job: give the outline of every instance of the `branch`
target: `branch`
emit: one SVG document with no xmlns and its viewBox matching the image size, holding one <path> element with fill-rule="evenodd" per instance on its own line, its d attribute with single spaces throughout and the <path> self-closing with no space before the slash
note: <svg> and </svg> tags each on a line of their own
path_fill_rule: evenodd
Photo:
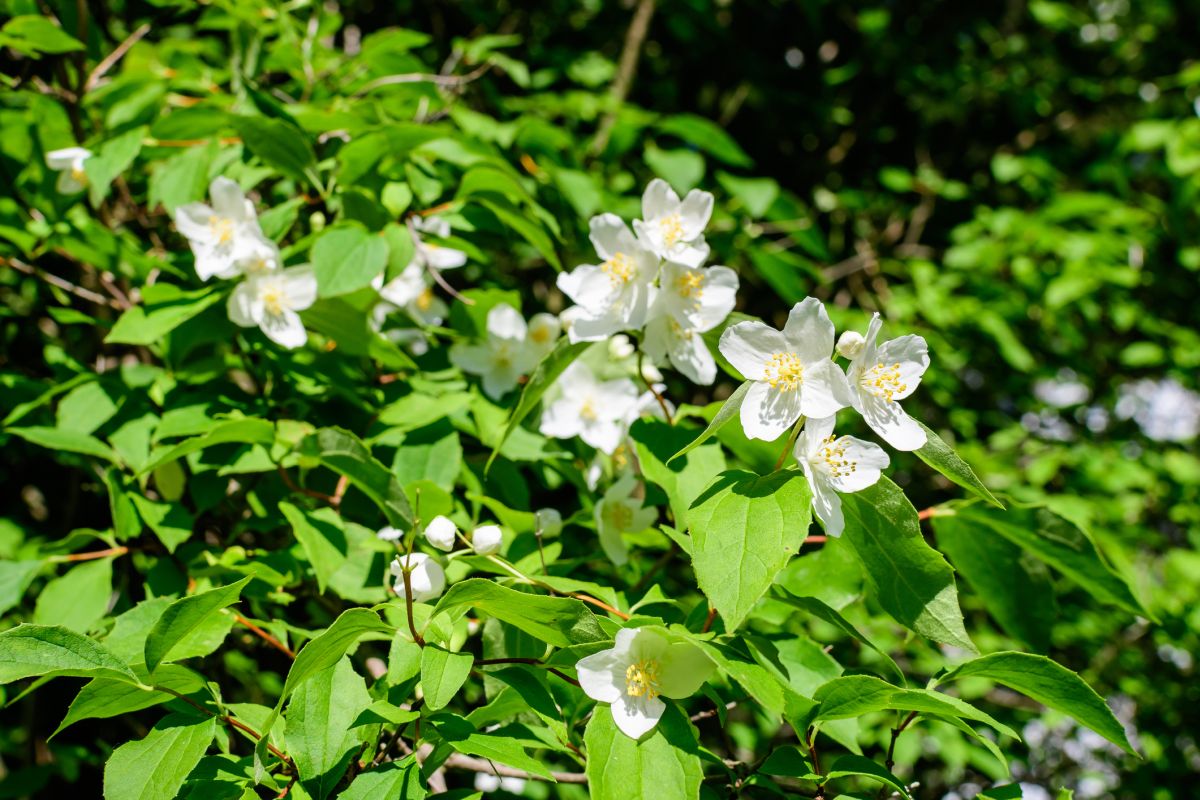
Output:
<svg viewBox="0 0 1200 800">
<path fill-rule="evenodd" d="M 83 85 L 83 93 L 85 94 L 95 88 L 102 77 L 142 38 L 150 31 L 150 23 L 145 23 L 132 32 L 114 51 L 96 65 L 88 75 Z"/>
<path fill-rule="evenodd" d="M 123 555 L 129 552 L 128 546 L 118 546 L 109 549 L 79 553 L 75 553 L 57 556 L 51 556 L 48 560 L 54 563 L 61 563 L 86 561 L 110 557 L 115 557 Z"/>
<path fill-rule="evenodd" d="M 284 653 L 291 659 L 295 659 L 296 654 L 278 639 L 238 613 L 233 612 L 233 616 L 236 622 L 246 627 L 272 646 Z"/>
<path fill-rule="evenodd" d="M 420 73 L 397 74 L 382 77 L 369 82 L 353 94 L 353 98 L 361 98 L 375 89 L 390 85 L 421 83 L 431 83 L 445 87 L 459 87 L 470 83 L 481 77 L 494 66 L 490 60 L 485 62 L 471 72 L 464 75 L 457 76 Z"/>
<path fill-rule="evenodd" d="M 20 272 L 37 277 L 54 286 L 87 301 L 100 305 L 115 308 L 120 308 L 119 304 L 114 300 L 100 294 L 76 285 L 47 271 L 14 258 L 4 258 L 0 260 Z"/>
<path fill-rule="evenodd" d="M 325 502 L 335 507 L 340 503 L 340 498 L 301 486 L 294 481 L 283 466 L 277 466 L 278 473 L 287 487 L 291 490 Z"/>
<path fill-rule="evenodd" d="M 655 9 L 655 0 L 640 0 L 626 35 L 619 62 L 617 74 L 611 87 L 610 98 L 612 106 L 602 121 L 591 147 L 592 155 L 602 153 L 607 145 L 621 107 L 625 102 L 633 82 L 642 46 L 648 32 L 649 24 Z"/>
<path fill-rule="evenodd" d="M 442 765 L 443 767 L 492 774 L 503 777 L 514 777 L 529 780 L 545 781 L 552 780 L 560 783 L 587 784 L 587 778 L 584 773 L 550 772 L 551 778 L 499 764 L 495 764 L 489 760 L 473 757 L 458 753 L 453 753 Z"/>
<path fill-rule="evenodd" d="M 637 367 L 639 375 L 650 393 L 655 397 L 663 413 L 668 424 L 673 425 L 673 416 L 665 400 L 642 371 L 643 359 L 644 355 L 639 348 Z"/>
</svg>

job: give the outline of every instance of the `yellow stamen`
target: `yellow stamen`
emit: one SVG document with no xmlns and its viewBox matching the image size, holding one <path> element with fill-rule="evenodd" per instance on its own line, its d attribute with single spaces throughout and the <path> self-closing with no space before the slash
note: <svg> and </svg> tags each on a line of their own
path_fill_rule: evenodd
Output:
<svg viewBox="0 0 1200 800">
<path fill-rule="evenodd" d="M 600 265 L 601 270 L 608 275 L 614 285 L 628 283 L 633 277 L 635 270 L 635 265 L 632 259 L 622 252 L 618 252 Z"/>
<path fill-rule="evenodd" d="M 427 312 L 432 306 L 434 299 L 434 294 L 431 288 L 427 287 L 418 295 L 415 301 L 416 307 L 423 312 Z"/>
<path fill-rule="evenodd" d="M 704 279 L 704 275 L 698 270 L 689 270 L 679 275 L 676 281 L 676 288 L 681 297 L 692 299 L 697 306 L 703 295 Z"/>
<path fill-rule="evenodd" d="M 662 218 L 659 221 L 660 233 L 662 237 L 664 244 L 669 247 L 682 240 L 684 234 L 681 219 L 679 214 L 675 213 Z"/>
<path fill-rule="evenodd" d="M 776 353 L 770 358 L 765 367 L 764 379 L 771 387 L 783 392 L 789 392 L 799 387 L 803 382 L 803 365 L 797 355 L 790 353 Z"/>
<path fill-rule="evenodd" d="M 529 330 L 529 337 L 535 344 L 545 344 L 549 341 L 550 333 L 549 328 L 540 326 Z"/>
<path fill-rule="evenodd" d="M 71 178 L 77 183 L 81 185 L 87 185 L 87 176 L 85 171 L 80 167 L 73 167 L 70 171 Z"/>
<path fill-rule="evenodd" d="M 880 363 L 865 371 L 860 378 L 860 386 L 868 393 L 883 399 L 887 402 L 893 402 L 896 395 L 904 393 L 908 388 L 906 384 L 901 382 L 900 363 L 894 363 L 890 365 Z"/>
<path fill-rule="evenodd" d="M 280 287 L 272 285 L 264 289 L 260 294 L 260 299 L 267 313 L 273 316 L 277 316 L 283 313 L 285 309 L 285 297 L 284 293 Z"/>
<path fill-rule="evenodd" d="M 213 236 L 217 239 L 219 244 L 227 244 L 232 241 L 234 230 L 234 225 L 232 220 L 224 217 L 214 215 L 209 218 L 208 223 Z"/>
<path fill-rule="evenodd" d="M 660 695 L 659 676 L 660 667 L 655 659 L 643 659 L 628 666 L 625 673 L 626 681 L 626 694 L 631 697 L 644 697 L 648 699 L 654 699 Z"/>
<path fill-rule="evenodd" d="M 591 398 L 587 398 L 581 406 L 579 412 L 581 419 L 590 422 L 595 421 L 598 417 L 597 413 Z"/>
<path fill-rule="evenodd" d="M 825 439 L 812 460 L 824 463 L 831 477 L 838 478 L 845 477 L 857 471 L 857 462 L 845 457 L 845 443 L 836 436 L 831 435 Z"/>
</svg>

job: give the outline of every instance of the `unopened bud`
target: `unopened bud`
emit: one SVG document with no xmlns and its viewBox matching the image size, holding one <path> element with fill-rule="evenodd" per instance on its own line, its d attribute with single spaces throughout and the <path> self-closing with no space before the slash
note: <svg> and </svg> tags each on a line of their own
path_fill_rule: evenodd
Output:
<svg viewBox="0 0 1200 800">
<path fill-rule="evenodd" d="M 445 516 L 439 515 L 429 522 L 424 531 L 425 538 L 432 546 L 447 552 L 453 550 L 458 529 L 452 521 Z"/>
<path fill-rule="evenodd" d="M 615 359 L 622 359 L 633 355 L 635 349 L 628 336 L 622 334 L 618 334 L 610 339 L 608 343 L 608 348 L 610 356 Z"/>
<path fill-rule="evenodd" d="M 497 552 L 500 548 L 502 541 L 502 531 L 497 525 L 485 525 L 475 529 L 472 535 L 472 546 L 477 555 L 487 555 Z"/>
<path fill-rule="evenodd" d="M 535 512 L 536 527 L 539 533 L 544 536 L 553 537 L 558 536 L 562 529 L 562 516 L 558 510 L 551 508 L 543 508 Z"/>
<path fill-rule="evenodd" d="M 841 335 L 837 342 L 836 349 L 837 353 L 848 360 L 853 360 L 860 355 L 865 347 L 865 339 L 862 335 L 855 331 L 845 331 Z"/>
</svg>

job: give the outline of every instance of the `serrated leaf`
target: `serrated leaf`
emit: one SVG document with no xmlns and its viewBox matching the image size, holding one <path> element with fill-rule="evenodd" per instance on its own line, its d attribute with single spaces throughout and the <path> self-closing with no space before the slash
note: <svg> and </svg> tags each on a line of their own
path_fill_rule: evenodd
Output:
<svg viewBox="0 0 1200 800">
<path fill-rule="evenodd" d="M 388 243 L 384 237 L 371 233 L 356 225 L 345 225 L 326 230 L 317 240 L 311 251 L 311 261 L 317 278 L 320 297 L 325 298 L 346 294 L 369 286 L 374 278 L 382 273 L 388 261 Z"/>
<path fill-rule="evenodd" d="M 885 476 L 863 491 L 841 495 L 846 522 L 844 539 L 850 543 L 863 564 L 868 582 L 880 604 L 897 622 L 932 640 L 977 652 L 964 627 L 953 571 L 941 555 L 927 544 L 921 532 L 916 511 L 900 489 Z"/>
<path fill-rule="evenodd" d="M 926 444 L 914 452 L 923 461 L 956 484 L 967 489 L 997 508 L 1004 509 L 1003 504 L 993 495 L 976 475 L 968 463 L 964 460 L 945 442 L 933 431 L 922 423 L 917 421 L 928 437 Z"/>
<path fill-rule="evenodd" d="M 455 583 L 436 605 L 433 616 L 445 614 L 455 619 L 470 607 L 521 630 L 554 647 L 567 647 L 572 645 L 606 640 L 610 637 L 603 632 L 595 615 L 581 601 L 570 598 L 536 595 L 502 586 L 490 580 L 474 578 Z"/>
<path fill-rule="evenodd" d="M 188 775 L 200 760 L 213 740 L 216 730 L 216 717 L 201 719 L 181 714 L 173 714 L 164 718 L 142 739 L 125 743 L 113 751 L 104 767 L 104 800 L 174 800 Z"/>
<path fill-rule="evenodd" d="M 110 677 L 137 683 L 137 679 L 130 668 L 97 642 L 81 634 L 63 627 L 22 624 L 0 633 L 0 686 L 27 677 L 57 675 L 70 675 L 88 677 Z"/>
<path fill-rule="evenodd" d="M 412 511 L 403 489 L 392 473 L 372 455 L 368 447 L 351 432 L 336 427 L 320 428 L 305 438 L 299 446 L 299 452 L 303 455 L 316 459 L 324 466 L 348 478 L 351 484 L 370 498 L 380 508 L 390 525 L 405 531 L 412 529 Z"/>
<path fill-rule="evenodd" d="M 205 622 L 209 616 L 238 601 L 242 591 L 253 578 L 247 577 L 232 584 L 182 598 L 168 606 L 152 628 L 146 640 L 144 652 L 147 669 L 153 672 L 157 666 L 171 656 L 172 650 Z"/>
<path fill-rule="evenodd" d="M 365 733 L 352 728 L 353 721 L 371 701 L 362 677 L 355 672 L 348 658 L 343 657 L 334 665 L 316 673 L 295 691 L 288 706 L 285 733 L 288 753 L 292 756 L 303 786 L 315 800 L 324 800 L 332 795 L 359 749 Z"/>
<path fill-rule="evenodd" d="M 222 300 L 225 295 L 215 287 L 186 291 L 172 284 L 163 283 L 143 288 L 143 303 L 125 311 L 105 338 L 105 343 L 114 344 L 151 345 L 160 343 L 170 332 Z"/>
<path fill-rule="evenodd" d="M 145 475 L 162 465 L 190 454 L 216 445 L 234 443 L 269 445 L 275 441 L 275 425 L 267 420 L 249 417 L 222 421 L 214 425 L 204 434 L 189 438 L 171 447 L 164 452 L 155 451 L 155 457 L 139 471 L 138 475 Z"/>
<path fill-rule="evenodd" d="M 743 400 L 750 387 L 751 383 L 747 381 L 741 384 L 725 401 L 706 428 L 687 445 L 670 457 L 667 462 L 669 464 L 675 460 L 682 457 L 714 436 L 725 424 L 739 415 Z"/>
<path fill-rule="evenodd" d="M 431 710 L 439 710 L 449 703 L 468 678 L 474 662 L 473 657 L 468 653 L 455 653 L 430 643 L 422 649 L 421 660 L 421 682 L 427 707 Z"/>
<path fill-rule="evenodd" d="M 363 636 L 374 633 L 391 633 L 394 629 L 382 621 L 376 612 L 365 608 L 353 608 L 344 612 L 323 632 L 314 638 L 300 650 L 287 676 L 281 696 L 280 704 L 313 675 L 338 663 L 354 644 Z"/>
<path fill-rule="evenodd" d="M 24 428 L 9 428 L 5 432 L 15 435 L 35 445 L 55 451 L 64 451 L 91 456 L 116 463 L 118 459 L 114 451 L 98 439 L 90 435 L 71 430 L 46 427 L 26 427 Z"/>
<path fill-rule="evenodd" d="M 699 798 L 703 772 L 694 732 L 687 720 L 677 708 L 670 706 L 652 732 L 640 740 L 634 740 L 616 728 L 609 705 L 597 705 L 585 731 L 585 745 L 588 753 L 587 776 L 592 800 L 660 800 L 664 798 L 691 800 Z"/>
</svg>

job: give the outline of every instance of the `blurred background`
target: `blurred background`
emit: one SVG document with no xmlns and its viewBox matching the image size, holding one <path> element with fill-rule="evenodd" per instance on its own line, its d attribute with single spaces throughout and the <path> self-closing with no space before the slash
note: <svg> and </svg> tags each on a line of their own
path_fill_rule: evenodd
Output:
<svg viewBox="0 0 1200 800">
<path fill-rule="evenodd" d="M 909 409 L 955 444 L 993 490 L 1018 499 L 1051 499 L 1056 510 L 1089 529 L 1116 568 L 1132 577 L 1156 622 L 1102 608 L 1080 590 L 1060 581 L 1057 604 L 1040 615 L 1047 654 L 1079 671 L 1136 731 L 1142 761 L 1122 755 L 1094 735 L 1016 704 L 996 716 L 1022 725 L 1026 742 L 1013 772 L 1033 800 L 1071 786 L 1077 799 L 1194 797 L 1200 770 L 1200 690 L 1194 661 L 1200 653 L 1200 370 L 1200 58 L 1195 35 L 1200 3 L 1181 0 L 802 1 L 512 2 L 457 0 L 450 2 L 328 2 L 321 13 L 319 47 L 356 55 L 369 46 L 376 73 L 435 72 L 465 74 L 485 62 L 490 68 L 459 88 L 450 115 L 458 126 L 494 143 L 524 168 L 563 227 L 560 253 L 567 268 L 591 257 L 584 220 L 601 209 L 636 217 L 640 187 L 657 174 L 682 191 L 698 186 L 717 194 L 711 249 L 742 276 L 739 311 L 779 323 L 792 303 L 812 293 L 829 302 L 838 328 L 865 330 L 870 311 L 882 310 L 892 333 L 917 332 L 929 339 L 933 365 Z M 306 4 L 134 4 L 92 4 L 97 37 L 118 42 L 135 21 L 150 20 L 161 61 L 207 62 L 218 80 L 228 65 L 214 58 L 235 20 L 268 8 L 284 15 Z M 970 753 L 941 748 L 916 767 L 922 797 L 969 798 L 993 777 Z M 23 323 L 20 281 L 5 277 L 4 368 L 39 373 L 42 334 Z M 534 293 L 553 311 L 564 303 L 528 248 L 518 246 L 488 267 L 488 279 L 515 287 L 533 262 Z M 38 522 L 37 498 L 21 489 L 40 468 L 31 448 L 4 457 L 6 482 L 21 464 L 28 476 L 4 489 L 4 511 L 24 527 Z M 897 478 L 919 509 L 962 494 L 913 459 L 900 459 Z M 1015 646 L 969 591 L 962 600 L 982 651 Z M 295 68 L 295 48 L 275 47 L 257 63 L 263 94 Z M 725 397 L 736 385 L 728 378 L 703 392 L 668 373 L 669 397 L 696 405 Z M 396 116 L 418 112 L 424 89 L 394 99 Z M 417 33 L 372 39 L 373 32 L 397 26 Z M 910 760 L 933 741 L 912 736 Z M 9 0 L 0 6 L 14 13 L 34 5 Z M 175 31 L 197 31 L 196 39 L 171 39 Z M 627 102 L 612 114 L 614 92 Z"/>
</svg>

